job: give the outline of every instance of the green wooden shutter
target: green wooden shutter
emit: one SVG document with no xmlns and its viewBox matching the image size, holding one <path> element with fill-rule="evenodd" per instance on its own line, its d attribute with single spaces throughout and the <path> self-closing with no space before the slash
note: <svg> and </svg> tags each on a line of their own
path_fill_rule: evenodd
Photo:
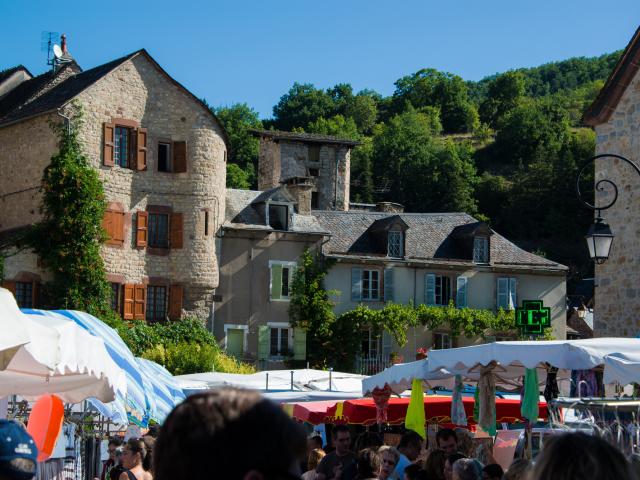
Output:
<svg viewBox="0 0 640 480">
<path fill-rule="evenodd" d="M 509 279 L 501 277 L 497 279 L 497 308 L 507 309 L 509 301 L 508 294 L 509 283 Z"/>
<path fill-rule="evenodd" d="M 384 268 L 384 302 L 394 302 L 394 285 L 393 268 Z"/>
<path fill-rule="evenodd" d="M 351 286 L 351 299 L 354 301 L 360 301 L 362 298 L 362 268 L 352 267 Z"/>
<path fill-rule="evenodd" d="M 456 305 L 459 308 L 465 308 L 467 305 L 467 277 L 459 276 L 457 279 Z"/>
<path fill-rule="evenodd" d="M 270 329 L 267 325 L 259 326 L 258 337 L 258 360 L 267 360 L 269 356 L 270 346 Z"/>
<path fill-rule="evenodd" d="M 425 276 L 425 292 L 424 296 L 426 305 L 435 305 L 435 274 L 426 273 Z"/>
<path fill-rule="evenodd" d="M 282 298 L 282 264 L 271 264 L 270 292 L 271 296 L 269 297 L 273 300 L 277 300 Z"/>
<path fill-rule="evenodd" d="M 293 334 L 294 360 L 306 360 L 306 330 L 299 328 L 294 328 Z"/>
</svg>

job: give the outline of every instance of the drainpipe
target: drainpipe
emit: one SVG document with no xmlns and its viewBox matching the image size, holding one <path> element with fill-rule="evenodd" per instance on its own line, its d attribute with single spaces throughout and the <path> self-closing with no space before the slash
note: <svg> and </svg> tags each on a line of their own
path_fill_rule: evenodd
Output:
<svg viewBox="0 0 640 480">
<path fill-rule="evenodd" d="M 65 119 L 65 121 L 67 129 L 67 135 L 70 136 L 71 130 L 71 122 L 70 117 L 66 116 L 62 113 L 61 112 L 61 108 L 57 109 L 57 114 L 64 119 Z"/>
</svg>

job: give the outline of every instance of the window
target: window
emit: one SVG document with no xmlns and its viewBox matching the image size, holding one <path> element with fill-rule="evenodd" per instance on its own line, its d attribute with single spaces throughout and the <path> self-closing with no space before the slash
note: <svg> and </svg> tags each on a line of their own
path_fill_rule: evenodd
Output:
<svg viewBox="0 0 640 480">
<path fill-rule="evenodd" d="M 209 213 L 210 212 L 206 211 L 204 213 L 204 235 L 207 236 L 209 235 Z"/>
<path fill-rule="evenodd" d="M 158 172 L 171 172 L 171 143 L 160 142 L 158 145 Z"/>
<path fill-rule="evenodd" d="M 290 346 L 289 342 L 290 338 L 290 329 L 281 327 L 270 327 L 270 357 L 281 357 L 288 356 L 290 350 Z"/>
<path fill-rule="evenodd" d="M 516 286 L 516 278 L 501 277 L 497 279 L 497 308 L 501 308 L 505 310 L 513 310 L 517 307 Z"/>
<path fill-rule="evenodd" d="M 433 349 L 446 349 L 451 348 L 451 338 L 449 333 L 434 333 L 433 338 Z"/>
<path fill-rule="evenodd" d="M 379 285 L 379 270 L 362 270 L 362 300 L 379 300 L 380 296 Z"/>
<path fill-rule="evenodd" d="M 381 336 L 375 335 L 372 330 L 369 329 L 362 331 L 361 344 L 361 353 L 366 356 L 371 357 L 377 357 L 382 350 L 381 346 L 382 341 Z"/>
<path fill-rule="evenodd" d="M 161 213 L 149 213 L 148 218 L 148 246 L 158 248 L 169 248 L 169 215 Z"/>
<path fill-rule="evenodd" d="M 435 277 L 435 305 L 448 305 L 451 298 L 451 282 L 449 277 L 445 276 L 439 276 L 439 275 Z"/>
<path fill-rule="evenodd" d="M 116 312 L 120 312 L 120 295 L 121 285 L 118 283 L 110 282 L 111 292 L 111 297 L 110 299 L 111 309 Z"/>
<path fill-rule="evenodd" d="M 316 145 L 312 145 L 308 147 L 308 153 L 309 157 L 308 158 L 309 162 L 320 162 L 320 146 Z"/>
<path fill-rule="evenodd" d="M 115 164 L 125 168 L 131 168 L 131 151 L 132 129 L 127 127 L 119 126 L 115 126 L 114 157 Z"/>
<path fill-rule="evenodd" d="M 288 205 L 279 205 L 269 204 L 268 209 L 268 213 L 269 225 L 275 230 L 288 230 Z"/>
<path fill-rule="evenodd" d="M 270 300 L 288 300 L 290 296 L 291 284 L 292 284 L 295 262 L 270 261 Z"/>
<path fill-rule="evenodd" d="M 388 231 L 388 257 L 401 258 L 404 256 L 404 252 L 403 231 Z"/>
<path fill-rule="evenodd" d="M 311 208 L 314 209 L 319 209 L 319 203 L 320 205 L 319 196 L 319 192 L 312 192 L 311 201 Z"/>
<path fill-rule="evenodd" d="M 165 321 L 166 317 L 167 294 L 167 290 L 165 286 L 147 286 L 147 295 L 146 318 L 147 322 L 160 322 Z"/>
<path fill-rule="evenodd" d="M 15 296 L 17 303 L 20 308 L 33 308 L 33 282 L 15 282 Z"/>
<path fill-rule="evenodd" d="M 314 177 L 318 177 L 319 175 L 319 169 L 317 168 L 309 168 L 309 176 Z"/>
<path fill-rule="evenodd" d="M 488 243 L 489 239 L 486 237 L 474 237 L 473 252 L 473 259 L 474 263 L 489 263 L 489 256 Z"/>
</svg>

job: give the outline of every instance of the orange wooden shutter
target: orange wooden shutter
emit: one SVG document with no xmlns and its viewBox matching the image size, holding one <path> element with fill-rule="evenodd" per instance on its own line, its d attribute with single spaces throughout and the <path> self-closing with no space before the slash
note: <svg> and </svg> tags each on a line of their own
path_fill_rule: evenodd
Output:
<svg viewBox="0 0 640 480">
<path fill-rule="evenodd" d="M 134 285 L 134 320 L 145 320 L 146 308 L 146 288 L 144 284 Z"/>
<path fill-rule="evenodd" d="M 115 128 L 114 124 L 108 123 L 104 123 L 104 136 L 103 153 L 104 151 L 103 164 L 106 166 L 114 166 L 114 134 Z"/>
<path fill-rule="evenodd" d="M 112 212 L 113 222 L 113 240 L 117 242 L 121 246 L 124 242 L 124 219 L 125 215 L 124 212 Z"/>
<path fill-rule="evenodd" d="M 147 129 L 143 128 L 139 128 L 136 132 L 137 132 L 137 145 L 136 170 L 146 170 L 147 166 Z"/>
<path fill-rule="evenodd" d="M 170 285 L 169 306 L 169 318 L 172 320 L 179 320 L 182 314 L 183 294 L 183 287 L 178 285 Z"/>
<path fill-rule="evenodd" d="M 131 284 L 125 284 L 124 287 L 123 317 L 123 318 L 131 320 L 134 319 L 134 305 L 135 285 Z"/>
<path fill-rule="evenodd" d="M 106 233 L 107 237 L 106 243 L 109 243 L 113 237 L 113 219 L 111 210 L 105 211 L 102 223 L 102 226 Z"/>
<path fill-rule="evenodd" d="M 175 249 L 183 248 L 183 213 L 172 213 L 170 217 L 170 248 Z"/>
<path fill-rule="evenodd" d="M 178 173 L 183 173 L 187 171 L 187 162 L 186 141 L 174 141 L 173 144 L 173 172 Z"/>
<path fill-rule="evenodd" d="M 148 212 L 144 211 L 138 211 L 137 214 L 136 237 L 136 247 L 146 247 L 147 243 L 148 235 Z"/>
<path fill-rule="evenodd" d="M 15 281 L 11 281 L 3 280 L 2 283 L 2 287 L 10 291 L 13 295 L 15 298 L 16 292 L 16 283 Z"/>
</svg>

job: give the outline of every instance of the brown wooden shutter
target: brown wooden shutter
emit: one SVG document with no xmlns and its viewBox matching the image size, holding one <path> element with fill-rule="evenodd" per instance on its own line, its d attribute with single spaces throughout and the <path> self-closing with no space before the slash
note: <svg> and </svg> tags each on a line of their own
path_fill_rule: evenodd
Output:
<svg viewBox="0 0 640 480">
<path fill-rule="evenodd" d="M 135 285 L 131 284 L 125 284 L 124 287 L 123 315 L 124 320 L 130 320 L 134 319 L 134 305 Z"/>
<path fill-rule="evenodd" d="M 182 314 L 183 294 L 183 287 L 178 285 L 170 285 L 169 304 L 169 318 L 172 320 L 179 320 Z"/>
<path fill-rule="evenodd" d="M 183 213 L 171 213 L 170 218 L 170 248 L 174 249 L 178 249 L 183 248 Z"/>
<path fill-rule="evenodd" d="M 146 308 L 146 287 L 142 284 L 134 285 L 134 314 L 133 318 L 136 320 L 145 320 Z"/>
<path fill-rule="evenodd" d="M 124 244 L 124 220 L 125 216 L 124 212 L 112 212 L 113 222 L 113 240 L 119 245 Z"/>
<path fill-rule="evenodd" d="M 112 211 L 106 210 L 102 222 L 102 226 L 106 233 L 107 237 L 106 244 L 113 244 L 114 234 L 114 216 Z"/>
<path fill-rule="evenodd" d="M 106 166 L 114 166 L 114 137 L 115 125 L 111 123 L 104 123 L 103 132 L 104 130 L 103 159 L 103 164 Z"/>
<path fill-rule="evenodd" d="M 11 281 L 3 280 L 2 283 L 2 287 L 10 291 L 15 298 L 16 292 L 16 283 L 15 281 Z"/>
<path fill-rule="evenodd" d="M 39 283 L 34 281 L 33 283 L 32 281 L 32 308 L 38 308 L 39 306 L 39 295 L 40 285 Z"/>
<path fill-rule="evenodd" d="M 173 172 L 178 173 L 183 173 L 187 171 L 187 160 L 186 141 L 174 141 L 173 144 Z"/>
<path fill-rule="evenodd" d="M 136 237 L 136 247 L 146 247 L 148 238 L 148 212 L 144 211 L 138 211 L 137 214 Z"/>
<path fill-rule="evenodd" d="M 136 168 L 138 170 L 147 170 L 147 129 L 143 128 L 139 128 L 136 132 L 137 132 L 137 145 Z"/>
</svg>

